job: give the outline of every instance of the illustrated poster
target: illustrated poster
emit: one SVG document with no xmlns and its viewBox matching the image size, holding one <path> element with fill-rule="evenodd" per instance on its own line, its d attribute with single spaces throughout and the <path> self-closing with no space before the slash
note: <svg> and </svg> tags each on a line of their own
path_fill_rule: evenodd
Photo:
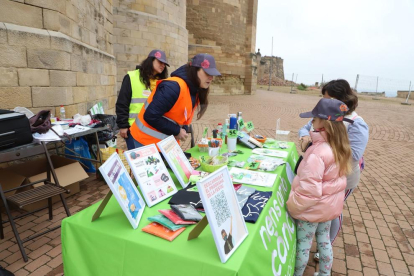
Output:
<svg viewBox="0 0 414 276">
<path fill-rule="evenodd" d="M 175 136 L 171 136 L 157 143 L 158 147 L 161 151 L 178 180 L 184 189 L 187 187 L 189 183 L 190 176 L 195 174 L 197 175 L 200 173 L 197 171 L 195 171 L 189 162 L 181 148 L 174 137 Z"/>
<path fill-rule="evenodd" d="M 254 171 L 236 168 L 234 166 L 230 171 L 231 179 L 232 177 L 233 182 L 258 186 L 268 187 L 272 187 L 276 180 L 277 176 L 277 174 L 261 172 Z"/>
<path fill-rule="evenodd" d="M 268 149 L 256 148 L 257 149 L 253 149 L 252 153 L 254 154 L 270 156 L 283 158 L 287 158 L 288 154 L 288 152 L 286 151 L 276 150 L 272 149 Z"/>
<path fill-rule="evenodd" d="M 124 152 L 124 154 L 137 181 L 147 204 L 150 207 L 162 201 L 176 193 L 177 189 L 162 159 L 155 145 L 150 145 L 134 149 Z"/>
<path fill-rule="evenodd" d="M 237 197 L 227 167 L 224 166 L 196 183 L 197 185 L 203 205 L 214 239 L 220 258 L 221 262 L 225 263 L 241 244 L 248 235 L 248 231 L 238 203 Z"/>
<path fill-rule="evenodd" d="M 113 153 L 106 162 L 101 165 L 99 169 L 105 180 L 131 224 L 134 229 L 137 228 L 142 215 L 145 208 L 145 203 L 138 191 L 134 183 L 129 175 L 117 153 Z"/>
</svg>

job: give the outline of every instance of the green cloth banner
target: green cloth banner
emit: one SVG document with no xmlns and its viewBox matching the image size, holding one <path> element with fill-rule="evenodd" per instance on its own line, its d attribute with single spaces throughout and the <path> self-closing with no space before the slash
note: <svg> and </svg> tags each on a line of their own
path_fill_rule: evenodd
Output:
<svg viewBox="0 0 414 276">
<path fill-rule="evenodd" d="M 293 176 L 292 168 L 295 166 L 298 156 L 294 143 L 289 143 L 287 164 L 278 167 L 275 173 L 279 176 L 271 189 L 262 187 L 250 186 L 261 191 L 274 191 L 272 195 L 255 224 L 247 223 L 249 235 L 233 255 L 225 264 L 221 263 L 209 225 L 195 240 L 187 241 L 188 234 L 194 226 L 190 226 L 172 242 L 145 233 L 140 230 L 150 223 L 146 218 L 159 214 L 158 209 L 169 209 L 168 199 L 150 208 L 146 208 L 137 229 L 133 230 L 128 220 L 113 196 L 100 217 L 95 222 L 90 221 L 99 204 L 99 202 L 62 221 L 61 239 L 65 276 L 94 275 L 104 276 L 155 275 L 181 276 L 186 275 L 213 276 L 293 275 L 295 262 L 296 248 L 296 229 L 293 221 L 286 212 L 286 202 L 290 189 L 290 182 Z M 230 159 L 244 162 L 250 156 L 251 150 L 245 147 L 237 145 L 244 153 Z M 202 156 L 197 147 L 188 151 L 195 157 Z M 171 172 L 177 187 L 181 186 Z M 221 151 L 226 152 L 226 144 Z"/>
</svg>

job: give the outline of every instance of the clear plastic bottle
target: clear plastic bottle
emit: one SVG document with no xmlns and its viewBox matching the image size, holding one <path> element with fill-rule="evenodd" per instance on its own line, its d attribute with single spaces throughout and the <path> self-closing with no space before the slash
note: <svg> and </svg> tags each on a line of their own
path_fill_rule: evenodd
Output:
<svg viewBox="0 0 414 276">
<path fill-rule="evenodd" d="M 237 129 L 240 129 L 239 124 L 239 123 L 242 118 L 242 112 L 238 112 L 237 121 Z"/>
<path fill-rule="evenodd" d="M 60 108 L 60 118 L 61 120 L 65 119 L 65 109 L 63 105 L 61 105 Z"/>
<path fill-rule="evenodd" d="M 223 129 L 222 123 L 218 123 L 217 127 L 218 133 L 218 137 L 220 137 L 222 133 Z"/>
</svg>

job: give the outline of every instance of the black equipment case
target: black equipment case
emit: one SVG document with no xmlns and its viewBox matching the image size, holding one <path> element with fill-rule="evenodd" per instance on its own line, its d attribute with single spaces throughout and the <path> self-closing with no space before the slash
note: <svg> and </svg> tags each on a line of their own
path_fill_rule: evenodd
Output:
<svg viewBox="0 0 414 276">
<path fill-rule="evenodd" d="M 29 119 L 23 114 L 12 111 L 0 109 L 0 151 L 5 149 L 14 147 L 30 143 L 33 139 L 29 122 Z"/>
</svg>

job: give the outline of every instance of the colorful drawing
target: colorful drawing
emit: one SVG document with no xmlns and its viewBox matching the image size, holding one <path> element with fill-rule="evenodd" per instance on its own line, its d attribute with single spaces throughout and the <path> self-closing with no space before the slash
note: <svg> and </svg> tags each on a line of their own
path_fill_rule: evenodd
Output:
<svg viewBox="0 0 414 276">
<path fill-rule="evenodd" d="M 277 178 L 277 174 L 261 172 L 246 170 L 233 167 L 230 171 L 230 174 L 234 182 L 245 184 L 268 187 L 272 187 Z"/>
<path fill-rule="evenodd" d="M 105 180 L 134 229 L 137 228 L 143 212 L 145 207 L 145 203 L 138 191 L 134 183 L 130 177 L 122 162 L 117 153 L 113 153 L 110 157 L 99 169 L 103 176 Z"/>
<path fill-rule="evenodd" d="M 140 187 L 148 206 L 150 207 L 164 200 L 177 192 L 177 189 L 173 182 L 165 165 L 155 145 L 154 144 L 123 152 Z M 171 191 L 166 193 L 168 187 L 170 187 Z"/>
<path fill-rule="evenodd" d="M 197 173 L 193 168 L 179 145 L 173 136 L 171 136 L 157 143 L 158 147 L 176 176 L 181 185 L 185 188 L 189 183 L 190 176 Z"/>
</svg>

